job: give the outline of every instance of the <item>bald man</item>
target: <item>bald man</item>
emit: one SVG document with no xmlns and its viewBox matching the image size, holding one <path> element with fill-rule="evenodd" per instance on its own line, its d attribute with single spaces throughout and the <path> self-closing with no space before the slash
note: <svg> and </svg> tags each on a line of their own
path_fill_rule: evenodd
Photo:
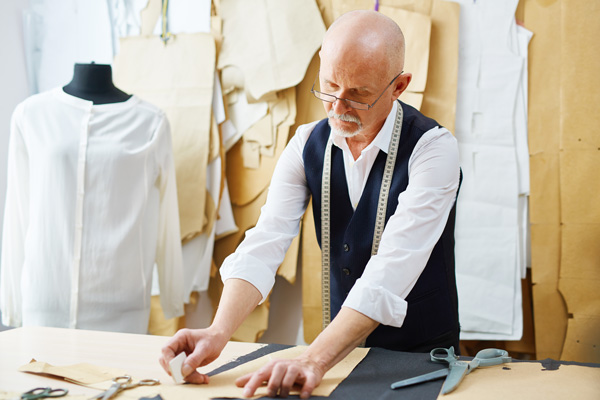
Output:
<svg viewBox="0 0 600 400">
<path fill-rule="evenodd" d="M 307 398 L 322 379 L 324 373 L 360 344 L 404 351 L 425 352 L 437 347 L 459 346 L 458 306 L 454 268 L 454 207 L 460 179 L 457 145 L 451 133 L 413 108 L 397 100 L 410 83 L 412 74 L 403 72 L 405 43 L 401 30 L 391 19 L 373 11 L 355 11 L 344 15 L 334 22 L 325 35 L 320 54 L 321 65 L 312 92 L 324 105 L 329 118 L 299 127 L 277 164 L 269 190 L 268 199 L 255 228 L 249 231 L 235 253 L 226 259 L 221 269 L 224 288 L 218 310 L 212 325 L 206 329 L 179 331 L 163 349 L 160 362 L 168 372 L 168 363 L 177 353 L 185 352 L 188 356 L 182 368 L 186 381 L 206 384 L 209 378 L 194 369 L 214 360 L 238 327 L 254 308 L 267 297 L 274 283 L 274 276 L 292 240 L 298 233 L 300 220 L 312 196 L 319 243 L 329 262 L 330 315 L 324 317 L 331 322 L 300 357 L 290 360 L 276 360 L 237 381 L 237 386 L 244 386 L 244 396 L 250 396 L 266 381 L 270 396 L 286 397 L 294 384 L 301 386 L 301 398 Z"/>
</svg>

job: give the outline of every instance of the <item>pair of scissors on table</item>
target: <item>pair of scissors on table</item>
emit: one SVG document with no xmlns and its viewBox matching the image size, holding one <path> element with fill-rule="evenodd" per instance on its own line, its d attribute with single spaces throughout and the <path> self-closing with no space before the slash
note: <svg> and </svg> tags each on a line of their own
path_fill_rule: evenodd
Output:
<svg viewBox="0 0 600 400">
<path fill-rule="evenodd" d="M 396 382 L 391 385 L 391 389 L 395 389 L 441 378 L 447 377 L 442 387 L 441 393 L 446 394 L 455 389 L 460 383 L 464 377 L 477 367 L 491 366 L 511 362 L 512 360 L 507 351 L 498 349 L 490 348 L 479 351 L 471 362 L 460 361 L 456 355 L 453 346 L 448 349 L 444 348 L 435 348 L 430 353 L 431 361 L 438 363 L 448 363 L 448 368 L 436 371 Z"/>
<path fill-rule="evenodd" d="M 56 389 L 52 389 L 49 387 L 39 387 L 24 393 L 20 396 L 20 399 L 25 400 L 30 400 L 46 398 L 57 397 L 61 397 L 65 396 L 69 390 L 60 388 Z"/>
<path fill-rule="evenodd" d="M 142 386 L 152 386 L 160 384 L 160 381 L 156 379 L 144 379 L 134 383 L 132 380 L 131 376 L 126 375 L 117 377 L 112 380 L 113 384 L 106 391 L 101 393 L 93 397 L 89 400 L 98 400 L 96 399 L 107 400 L 113 398 L 120 392 L 124 390 L 131 389 L 135 387 Z"/>
</svg>

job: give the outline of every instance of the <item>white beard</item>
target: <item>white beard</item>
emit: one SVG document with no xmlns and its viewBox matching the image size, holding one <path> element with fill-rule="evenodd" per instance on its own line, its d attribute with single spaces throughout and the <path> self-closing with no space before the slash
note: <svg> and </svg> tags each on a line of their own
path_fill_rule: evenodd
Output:
<svg viewBox="0 0 600 400">
<path fill-rule="evenodd" d="M 328 113 L 329 120 L 328 121 L 330 127 L 333 134 L 339 137 L 346 138 L 351 138 L 357 135 L 361 132 L 362 128 L 362 124 L 358 118 L 353 116 L 344 114 L 340 115 L 334 113 L 332 109 Z M 342 121 L 356 123 L 357 127 L 354 131 L 350 131 L 333 127 L 331 123 L 331 119 L 338 119 Z"/>
</svg>

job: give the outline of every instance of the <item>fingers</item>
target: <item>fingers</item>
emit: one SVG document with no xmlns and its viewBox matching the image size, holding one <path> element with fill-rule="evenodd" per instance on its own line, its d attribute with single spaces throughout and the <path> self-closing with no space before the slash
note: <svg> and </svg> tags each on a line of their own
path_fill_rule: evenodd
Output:
<svg viewBox="0 0 600 400">
<path fill-rule="evenodd" d="M 241 387 L 245 386 L 254 373 L 249 373 L 241 377 L 237 378 L 235 382 L 236 386 Z"/>
<path fill-rule="evenodd" d="M 320 381 L 320 378 L 313 374 L 311 374 L 306 377 L 304 384 L 301 389 L 300 394 L 300 398 L 304 399 L 308 399 L 315 388 L 319 385 Z"/>
<path fill-rule="evenodd" d="M 272 365 L 274 364 L 270 363 L 264 367 L 260 369 L 254 373 L 246 375 L 236 381 L 236 385 L 241 386 L 237 383 L 240 381 L 240 383 L 245 380 L 243 395 L 245 397 L 249 397 L 253 396 L 255 392 L 258 387 L 262 386 L 263 382 L 267 381 L 271 373 Z"/>
<path fill-rule="evenodd" d="M 209 378 L 208 376 L 204 374 L 200 374 L 200 373 L 194 370 L 193 372 L 186 376 L 185 376 L 184 380 L 187 382 L 195 384 L 205 384 L 209 383 Z"/>
<path fill-rule="evenodd" d="M 181 373 L 185 381 L 198 384 L 207 383 L 209 379 L 207 375 L 198 373 L 195 369 L 214 360 L 220 351 L 210 351 L 213 346 L 209 343 L 210 339 L 205 338 L 201 332 L 188 329 L 182 329 L 175 334 L 166 344 L 162 349 L 159 361 L 164 370 L 171 376 L 169 363 L 177 355 L 184 351 L 187 356 L 181 368 Z"/>
<path fill-rule="evenodd" d="M 287 366 L 280 363 L 274 365 L 271 371 L 270 378 L 269 377 L 265 377 L 266 380 L 268 378 L 267 391 L 269 397 L 276 397 L 281 387 L 281 397 L 287 397 L 287 393 L 289 393 L 289 388 L 285 389 L 283 382 L 285 377 L 287 373 Z"/>
<path fill-rule="evenodd" d="M 305 365 L 297 360 L 277 360 L 266 365 L 254 373 L 248 374 L 241 377 L 236 380 L 236 385 L 239 387 L 244 386 L 243 397 L 249 397 L 253 396 L 258 388 L 267 382 L 267 395 L 270 397 L 287 397 L 295 386 L 300 389 L 301 398 L 308 398 L 312 392 L 322 379 L 322 375 L 321 371 L 310 366 Z"/>
</svg>

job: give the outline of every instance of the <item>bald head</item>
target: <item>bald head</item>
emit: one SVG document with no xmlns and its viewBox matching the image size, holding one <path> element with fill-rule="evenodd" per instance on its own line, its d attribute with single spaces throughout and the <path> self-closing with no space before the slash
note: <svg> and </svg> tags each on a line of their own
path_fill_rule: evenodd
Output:
<svg viewBox="0 0 600 400">
<path fill-rule="evenodd" d="M 321 51 L 321 62 L 343 64 L 349 69 L 348 73 L 358 73 L 366 68 L 370 69 L 379 74 L 385 74 L 384 79 L 388 79 L 397 74 L 402 70 L 404 63 L 405 42 L 401 29 L 392 19 L 378 12 L 366 10 L 357 10 L 345 14 L 335 20 L 328 30 L 324 38 Z"/>
</svg>

